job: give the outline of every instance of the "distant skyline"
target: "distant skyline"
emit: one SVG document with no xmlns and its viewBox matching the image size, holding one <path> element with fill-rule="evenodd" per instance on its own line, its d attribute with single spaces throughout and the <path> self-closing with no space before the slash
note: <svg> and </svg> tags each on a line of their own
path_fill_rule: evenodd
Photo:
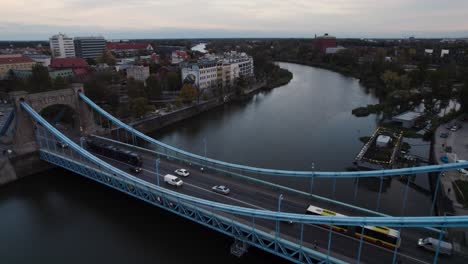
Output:
<svg viewBox="0 0 468 264">
<path fill-rule="evenodd" d="M 46 0 L 5 1 L 0 10 L 0 40 L 47 40 L 52 35 L 62 32 L 70 36 L 101 35 L 108 39 L 163 38 L 248 38 L 281 37 L 308 38 L 326 33 L 342 38 L 350 37 L 363 38 L 405 38 L 411 36 L 424 38 L 468 37 L 468 1 L 464 0 L 317 0 L 181 0 L 162 1 L 156 0 L 135 0 L 131 1 L 117 0 Z"/>
</svg>

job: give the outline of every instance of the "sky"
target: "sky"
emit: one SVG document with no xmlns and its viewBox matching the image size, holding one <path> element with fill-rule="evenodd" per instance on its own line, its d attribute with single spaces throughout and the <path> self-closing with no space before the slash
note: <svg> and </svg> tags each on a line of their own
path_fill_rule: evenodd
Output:
<svg viewBox="0 0 468 264">
<path fill-rule="evenodd" d="M 70 36 L 103 36 L 109 39 L 158 38 L 189 38 L 292 37 L 296 38 L 309 37 L 326 33 L 339 37 L 378 38 L 399 38 L 412 36 L 425 38 L 436 37 L 468 37 L 468 0 L 163 0 L 22 0 L 18 1 L 0 0 L 0 40 L 47 40 L 51 35 L 63 32 Z"/>
</svg>

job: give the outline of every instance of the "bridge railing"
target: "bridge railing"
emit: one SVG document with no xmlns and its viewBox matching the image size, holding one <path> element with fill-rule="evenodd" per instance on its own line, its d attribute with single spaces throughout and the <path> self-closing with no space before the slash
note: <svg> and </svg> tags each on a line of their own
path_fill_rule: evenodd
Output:
<svg viewBox="0 0 468 264">
<path fill-rule="evenodd" d="M 402 203 L 402 208 L 406 208 L 410 178 L 414 175 L 434 172 L 439 174 L 435 179 L 435 190 L 428 213 L 432 216 L 436 211 L 436 204 L 439 193 L 442 172 L 468 167 L 468 162 L 452 163 L 440 165 L 434 165 L 387 170 L 365 171 L 337 172 L 309 171 L 274 170 L 230 163 L 194 154 L 161 142 L 144 134 L 116 118 L 101 108 L 81 92 L 79 97 L 97 113 L 98 124 L 105 127 L 112 132 L 107 135 L 116 141 L 125 143 L 152 151 L 156 155 L 172 160 L 176 160 L 191 166 L 196 166 L 205 170 L 210 170 L 237 178 L 244 179 L 282 190 L 289 191 L 326 202 L 373 215 L 389 216 L 381 212 L 381 201 L 385 177 L 398 177 L 403 183 L 405 187 Z M 379 189 L 375 198 L 376 203 L 375 208 L 364 208 L 357 206 L 358 192 L 362 178 L 378 178 Z M 336 193 L 337 179 L 348 180 L 354 180 L 353 190 L 351 196 L 337 202 Z M 321 196 L 314 194 L 315 178 L 330 179 L 331 195 Z M 302 178 L 308 181 L 301 185 L 299 190 L 281 182 L 287 182 L 290 178 L 298 179 Z"/>
<path fill-rule="evenodd" d="M 245 242 L 291 260 L 297 263 L 312 263 L 310 258 L 324 260 L 336 263 L 343 263 L 338 259 L 333 257 L 330 250 L 332 242 L 332 226 L 385 226 L 399 228 L 424 227 L 441 227 L 443 230 L 448 227 L 468 227 L 468 216 L 416 217 L 329 217 L 279 212 L 248 208 L 211 201 L 179 193 L 140 179 L 114 167 L 93 155 L 61 133 L 46 121 L 28 105 L 22 101 L 21 107 L 28 112 L 37 123 L 35 130 L 42 158 L 52 163 L 65 168 L 136 197 L 159 206 L 236 238 L 241 238 Z M 328 243 L 325 253 L 305 247 L 303 228 L 308 224 L 330 225 Z M 301 231 L 296 240 L 300 243 L 295 243 L 281 234 L 279 227 L 279 221 L 292 221 L 301 225 Z M 277 224 L 273 235 L 267 233 L 254 225 L 262 221 L 273 221 Z M 396 247 L 393 253 L 393 263 L 395 263 L 398 248 Z M 363 240 L 359 242 L 359 257 L 362 248 Z M 250 225 L 241 219 L 248 219 L 252 221 Z M 438 260 L 438 250 L 433 259 Z M 444 232 L 440 232 L 441 239 Z"/>
</svg>

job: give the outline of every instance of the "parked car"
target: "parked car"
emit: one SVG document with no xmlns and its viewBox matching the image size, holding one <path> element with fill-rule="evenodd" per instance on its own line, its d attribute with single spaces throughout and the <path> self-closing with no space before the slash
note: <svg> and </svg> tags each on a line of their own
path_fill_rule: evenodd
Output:
<svg viewBox="0 0 468 264">
<path fill-rule="evenodd" d="M 441 133 L 440 136 L 442 138 L 448 138 L 448 133 Z"/>
<path fill-rule="evenodd" d="M 170 174 L 166 174 L 164 177 L 164 182 L 166 182 L 166 183 L 177 187 L 181 187 L 183 185 L 183 181 L 179 178 L 176 176 Z"/>
<path fill-rule="evenodd" d="M 175 173 L 180 176 L 186 177 L 190 175 L 189 171 L 185 169 L 179 169 L 175 170 Z"/>
<path fill-rule="evenodd" d="M 65 149 L 69 147 L 69 145 L 67 143 L 60 141 L 58 143 L 57 141 L 57 146 L 63 149 Z"/>
<path fill-rule="evenodd" d="M 215 192 L 226 195 L 230 193 L 230 189 L 223 185 L 215 185 L 217 186 L 213 186 L 212 189 Z"/>
<path fill-rule="evenodd" d="M 439 240 L 434 238 L 429 237 L 422 239 L 422 238 L 418 240 L 418 246 L 430 251 L 436 252 L 440 244 L 439 253 L 439 254 L 450 255 L 452 254 L 452 250 L 453 248 L 451 243 Z"/>
<path fill-rule="evenodd" d="M 135 167 L 133 166 L 129 168 L 131 172 L 138 173 L 139 173 L 143 170 L 142 169 L 141 167 Z"/>
</svg>

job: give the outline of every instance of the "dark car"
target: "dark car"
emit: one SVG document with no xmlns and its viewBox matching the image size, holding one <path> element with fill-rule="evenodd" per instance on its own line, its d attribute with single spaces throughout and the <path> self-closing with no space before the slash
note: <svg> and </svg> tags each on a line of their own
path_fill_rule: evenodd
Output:
<svg viewBox="0 0 468 264">
<path fill-rule="evenodd" d="M 60 141 L 58 143 L 57 141 L 57 146 L 64 149 L 68 148 L 70 146 L 68 144 Z"/>
<path fill-rule="evenodd" d="M 448 133 L 441 133 L 440 136 L 442 138 L 448 138 Z"/>
<path fill-rule="evenodd" d="M 142 170 L 142 168 L 140 167 L 130 167 L 130 171 L 136 173 L 140 173 Z"/>
</svg>

